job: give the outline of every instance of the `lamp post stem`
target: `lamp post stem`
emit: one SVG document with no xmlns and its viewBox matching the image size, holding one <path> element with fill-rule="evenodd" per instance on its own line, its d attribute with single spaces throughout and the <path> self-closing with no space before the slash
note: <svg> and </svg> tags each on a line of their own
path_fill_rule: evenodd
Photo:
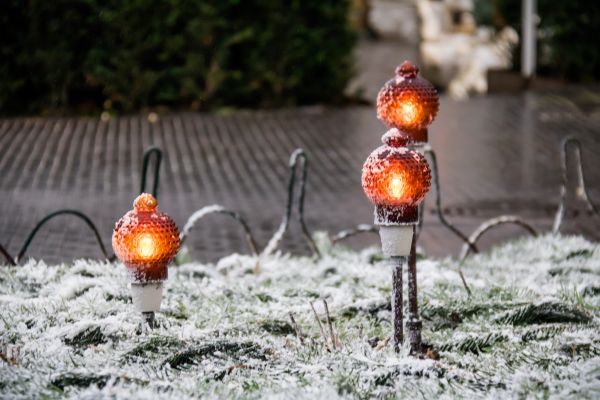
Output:
<svg viewBox="0 0 600 400">
<path fill-rule="evenodd" d="M 419 317 L 418 309 L 417 290 L 416 252 L 416 238 L 414 234 L 414 226 L 413 229 L 413 236 L 410 253 L 408 260 L 408 317 L 406 325 L 410 343 L 411 353 L 421 353 L 421 333 L 422 323 Z"/>
<path fill-rule="evenodd" d="M 402 257 L 396 256 L 391 257 L 393 272 L 392 297 L 392 312 L 393 334 L 393 343 L 394 351 L 399 352 L 403 341 L 403 289 L 402 266 Z"/>
<path fill-rule="evenodd" d="M 152 330 L 153 329 L 156 327 L 155 315 L 156 314 L 152 311 L 148 312 L 142 312 L 142 317 L 143 315 L 144 320 Z"/>
</svg>

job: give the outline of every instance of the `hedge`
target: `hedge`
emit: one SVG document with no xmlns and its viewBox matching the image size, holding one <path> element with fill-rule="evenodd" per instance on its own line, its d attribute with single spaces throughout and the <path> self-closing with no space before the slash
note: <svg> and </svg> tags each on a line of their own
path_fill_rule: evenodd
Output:
<svg viewBox="0 0 600 400">
<path fill-rule="evenodd" d="M 199 110 L 228 106 L 243 107 L 272 107 L 335 101 L 341 98 L 345 87 L 352 74 L 352 51 L 356 38 L 348 23 L 349 1 L 335 0 L 153 0 L 3 0 L 0 4 L 0 114 L 76 111 L 86 113 L 108 110 L 127 112 L 161 106 Z"/>
</svg>

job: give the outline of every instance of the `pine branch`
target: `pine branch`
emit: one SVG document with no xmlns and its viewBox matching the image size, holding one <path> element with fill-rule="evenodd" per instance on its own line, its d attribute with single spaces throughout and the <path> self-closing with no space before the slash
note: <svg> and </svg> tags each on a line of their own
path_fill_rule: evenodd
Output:
<svg viewBox="0 0 600 400">
<path fill-rule="evenodd" d="M 122 356 L 122 359 L 127 360 L 138 358 L 147 358 L 150 356 L 158 354 L 165 354 L 170 350 L 175 348 L 184 346 L 185 342 L 173 337 L 163 336 L 155 336 L 136 346 Z"/>
<path fill-rule="evenodd" d="M 537 305 L 531 304 L 520 308 L 515 311 L 511 311 L 500 317 L 495 320 L 496 323 L 517 325 L 543 324 L 546 323 L 591 323 L 592 317 L 586 313 L 576 308 L 568 306 L 562 303 L 549 302 Z"/>
<path fill-rule="evenodd" d="M 521 337 L 521 341 L 525 343 L 531 341 L 541 341 L 549 339 L 563 332 L 568 327 L 559 325 L 555 325 L 551 326 L 543 326 L 536 328 L 531 329 L 526 331 Z"/>
<path fill-rule="evenodd" d="M 76 334 L 71 338 L 64 338 L 63 340 L 65 344 L 73 346 L 80 347 L 91 345 L 96 345 L 108 342 L 108 337 L 103 334 L 100 326 L 96 326 L 92 327 L 88 327 L 82 330 Z"/>
<path fill-rule="evenodd" d="M 169 364 L 174 369 L 180 369 L 190 364 L 194 364 L 205 358 L 213 356 L 218 352 L 223 353 L 230 357 L 237 359 L 248 357 L 262 360 L 266 360 L 266 351 L 259 347 L 256 343 L 250 342 L 217 342 L 200 346 L 194 347 L 178 352 L 166 360 L 163 364 Z"/>
<path fill-rule="evenodd" d="M 453 350 L 463 352 L 470 352 L 476 354 L 486 351 L 494 345 L 498 343 L 507 341 L 509 337 L 498 333 L 490 333 L 483 337 L 471 336 L 458 342 L 445 344 L 440 347 L 440 350 L 445 351 L 449 351 Z"/>
</svg>

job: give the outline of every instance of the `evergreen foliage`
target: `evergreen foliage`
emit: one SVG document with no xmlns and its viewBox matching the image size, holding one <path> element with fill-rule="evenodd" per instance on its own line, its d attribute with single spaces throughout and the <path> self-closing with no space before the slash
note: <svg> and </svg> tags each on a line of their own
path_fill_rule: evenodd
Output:
<svg viewBox="0 0 600 400">
<path fill-rule="evenodd" d="M 545 0 L 537 2 L 540 20 L 538 26 L 538 72 L 547 75 L 557 75 L 572 81 L 600 81 L 600 51 L 595 40 L 600 34 L 600 2 L 585 0 Z M 499 29 L 508 25 L 520 32 L 522 16 L 521 0 L 475 0 L 475 17 L 478 23 L 494 26 Z M 520 45 L 516 50 L 514 56 L 516 69 L 520 64 Z"/>
<path fill-rule="evenodd" d="M 559 303 L 553 302 L 546 302 L 541 304 L 530 304 L 513 311 L 511 311 L 496 320 L 498 323 L 502 323 L 515 325 L 525 325 L 551 323 L 591 323 L 592 317 L 585 312 L 574 307 Z"/>
<path fill-rule="evenodd" d="M 216 265 L 186 264 L 171 268 L 155 330 L 147 328 L 129 300 L 125 267 L 110 262 L 81 260 L 54 266 L 32 261 L 16 267 L 0 266 L 0 398 L 156 398 L 175 399 L 204 397 L 230 399 L 286 398 L 303 399 L 370 398 L 598 398 L 600 383 L 597 378 L 600 364 L 600 296 L 581 296 L 581 292 L 600 275 L 600 253 L 597 245 L 580 238 L 548 235 L 509 243 L 486 254 L 474 255 L 461 265 L 472 292 L 468 296 L 456 271 L 459 262 L 424 259 L 418 263 L 423 339 L 429 351 L 420 358 L 410 356 L 408 344 L 395 353 L 389 342 L 391 327 L 390 293 L 391 273 L 388 262 L 369 264 L 373 250 L 354 252 L 339 246 L 318 245 L 323 256 L 319 261 L 287 255 L 264 257 L 259 274 L 248 274 L 257 261 L 251 256 L 230 255 Z M 320 318 L 325 310 L 314 297 L 326 299 L 332 316 L 332 327 L 341 344 L 340 349 L 327 349 L 309 302 L 313 303 Z M 548 271 L 558 268 L 570 271 L 552 276 Z M 582 249 L 587 249 L 585 256 L 567 257 Z M 297 330 L 287 322 L 292 312 Z M 91 276 L 96 283 L 89 287 Z"/>
<path fill-rule="evenodd" d="M 89 113 L 103 110 L 127 112 L 161 106 L 202 110 L 225 106 L 246 107 L 270 107 L 338 101 L 352 73 L 351 54 L 355 38 L 348 23 L 349 1 L 294 0 L 290 1 L 226 0 L 160 0 L 156 1 L 80 0 L 33 1 L 5 0 L 0 3 L 0 114 L 76 111 Z"/>
</svg>

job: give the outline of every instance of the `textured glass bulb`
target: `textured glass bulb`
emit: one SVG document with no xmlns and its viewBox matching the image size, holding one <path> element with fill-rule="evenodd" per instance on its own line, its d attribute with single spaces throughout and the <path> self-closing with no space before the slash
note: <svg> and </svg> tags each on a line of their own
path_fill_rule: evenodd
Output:
<svg viewBox="0 0 600 400">
<path fill-rule="evenodd" d="M 418 68 L 412 63 L 406 61 L 396 69 L 396 77 L 387 82 L 380 91 L 377 98 L 377 113 L 380 120 L 387 125 L 415 135 L 415 138 L 420 138 L 422 134 L 417 132 L 427 129 L 437 114 L 439 106 L 439 97 L 433 85 L 423 78 L 418 77 Z"/>
<path fill-rule="evenodd" d="M 419 153 L 404 147 L 396 147 L 384 145 L 374 151 L 365 161 L 362 172 L 362 185 L 366 195 L 374 204 L 384 206 L 413 206 L 418 204 L 425 196 L 430 186 L 431 178 L 429 166 L 425 158 Z"/>
<path fill-rule="evenodd" d="M 134 203 L 134 209 L 125 214 L 116 224 L 112 239 L 113 248 L 117 256 L 131 271 L 135 281 L 165 280 L 167 276 L 167 265 L 175 256 L 179 249 L 179 233 L 175 223 L 168 215 L 157 210 L 157 201 L 152 195 L 144 193 L 137 197 Z"/>
</svg>

